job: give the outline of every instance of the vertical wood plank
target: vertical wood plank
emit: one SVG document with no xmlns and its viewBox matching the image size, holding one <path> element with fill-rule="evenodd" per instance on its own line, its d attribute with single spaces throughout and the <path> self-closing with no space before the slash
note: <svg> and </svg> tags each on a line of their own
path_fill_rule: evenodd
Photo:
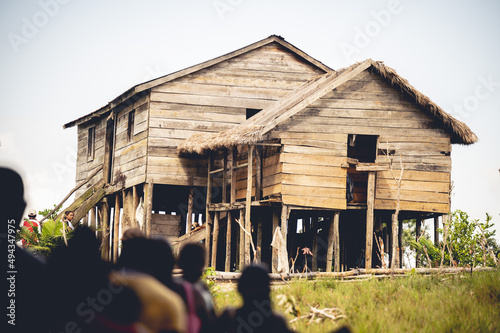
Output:
<svg viewBox="0 0 500 333">
<path fill-rule="evenodd" d="M 401 268 L 403 264 L 403 249 L 402 245 L 403 221 L 400 219 L 399 218 L 398 225 L 398 253 L 399 255 L 398 266 L 399 264 L 398 268 Z"/>
<path fill-rule="evenodd" d="M 226 272 L 228 272 L 231 270 L 231 248 L 232 228 L 232 212 L 228 210 L 227 217 L 227 221 L 226 248 L 225 269 Z"/>
<path fill-rule="evenodd" d="M 154 184 L 152 183 L 146 183 L 144 186 L 144 195 L 145 199 L 144 206 L 145 213 L 144 211 L 145 216 L 144 221 L 144 228 L 143 232 L 145 232 L 146 236 L 149 237 L 151 236 L 152 215 L 153 205 L 153 192 Z M 122 225 L 123 227 L 123 222 Z"/>
<path fill-rule="evenodd" d="M 257 219 L 257 241 L 256 248 L 257 252 L 256 259 L 257 262 L 261 262 L 262 258 L 262 218 L 259 216 Z"/>
<path fill-rule="evenodd" d="M 318 267 L 317 266 L 318 246 L 318 234 L 317 234 L 319 218 L 318 216 L 313 216 L 312 218 L 311 229 L 313 233 L 312 246 L 312 251 L 313 255 L 312 260 L 312 270 L 313 272 L 317 271 Z"/>
<path fill-rule="evenodd" d="M 237 173 L 236 169 L 234 169 L 237 164 L 237 149 L 235 146 L 232 150 L 231 155 L 231 174 L 230 195 L 230 202 L 232 203 L 236 201 L 236 187 Z"/>
<path fill-rule="evenodd" d="M 239 231 L 240 229 L 239 236 L 239 270 L 241 270 L 242 271 L 245 265 L 245 233 L 243 227 L 244 229 L 245 223 L 245 209 L 240 209 L 240 220 Z"/>
<path fill-rule="evenodd" d="M 439 247 L 439 230 L 438 232 L 439 226 L 439 218 L 440 217 L 436 216 L 434 218 L 434 242 L 435 246 Z"/>
<path fill-rule="evenodd" d="M 109 237 L 109 208 L 108 199 L 109 198 L 105 197 L 102 200 L 101 207 L 100 205 L 102 220 L 101 219 L 102 238 L 102 242 L 101 255 L 103 260 L 109 260 L 109 255 L 110 251 L 109 246 L 110 246 Z"/>
<path fill-rule="evenodd" d="M 255 188 L 255 199 L 256 201 L 260 201 L 261 197 L 262 185 L 262 147 L 256 147 L 255 150 L 256 169 Z"/>
<path fill-rule="evenodd" d="M 131 212 L 132 214 L 131 218 L 132 224 L 133 227 L 137 229 L 138 225 L 136 218 L 136 211 L 139 204 L 139 199 L 137 191 L 137 187 L 135 184 L 132 188 L 132 208 L 133 208 Z"/>
<path fill-rule="evenodd" d="M 399 215 L 394 212 L 392 215 L 391 223 L 392 225 L 392 232 L 391 243 L 392 247 L 391 256 L 391 268 L 394 269 L 399 267 L 399 256 L 398 239 L 399 227 L 398 216 Z"/>
<path fill-rule="evenodd" d="M 245 234 L 245 257 L 244 262 L 247 267 L 250 263 L 250 238 L 249 234 L 251 234 L 251 210 L 252 188 L 253 164 L 255 146 L 249 144 L 248 151 L 248 155 L 247 178 L 246 201 L 245 214 L 245 228 L 247 232 Z"/>
<path fill-rule="evenodd" d="M 213 232 L 212 251 L 212 255 L 211 264 L 216 270 L 217 256 L 217 247 L 219 231 L 219 220 L 220 212 L 215 212 L 214 215 Z"/>
<path fill-rule="evenodd" d="M 328 236 L 327 255 L 326 268 L 326 272 L 331 272 L 332 270 L 333 253 L 334 247 L 334 232 L 335 228 L 334 223 L 334 216 L 336 214 L 332 214 L 333 216 L 329 217 L 330 223 L 330 224 Z"/>
<path fill-rule="evenodd" d="M 210 213 L 208 208 L 211 203 L 212 197 L 212 178 L 210 173 L 212 169 L 212 165 L 213 159 L 211 154 L 209 154 L 208 159 L 207 185 L 206 206 L 206 217 L 205 226 L 206 236 L 205 240 L 206 262 L 206 266 L 209 267 L 210 265 L 211 254 L 210 250 L 211 240 L 211 228 L 212 222 Z"/>
<path fill-rule="evenodd" d="M 115 203 L 114 214 L 113 235 L 113 259 L 115 263 L 118 258 L 118 250 L 120 234 L 119 233 L 120 211 L 120 192 L 115 193 Z"/>
<path fill-rule="evenodd" d="M 421 234 L 421 227 L 422 219 L 420 214 L 416 219 L 416 241 L 418 242 L 419 239 Z M 416 266 L 414 267 L 419 267 L 420 255 L 421 257 L 420 253 L 417 253 L 415 260 L 416 260 Z"/>
<path fill-rule="evenodd" d="M 366 223 L 366 235 L 365 258 L 365 268 L 372 268 L 372 262 L 373 240 L 374 216 L 375 185 L 376 181 L 376 172 L 372 171 L 368 173 L 367 192 L 367 200 Z"/>
<path fill-rule="evenodd" d="M 188 198 L 188 204 L 186 220 L 188 231 L 189 232 L 192 228 L 193 230 L 193 218 L 194 192 L 194 188 L 192 187 L 191 186 L 189 191 Z"/>
<path fill-rule="evenodd" d="M 95 206 L 91 208 L 90 221 L 90 225 L 93 230 L 96 230 L 97 228 L 96 212 L 96 208 Z"/>
<path fill-rule="evenodd" d="M 224 151 L 223 160 L 223 170 L 222 189 L 222 202 L 225 203 L 227 202 L 227 170 L 228 160 L 227 151 Z"/>
<path fill-rule="evenodd" d="M 288 223 L 289 209 L 288 205 L 286 205 L 282 204 L 281 217 L 281 227 L 282 237 L 284 244 L 284 248 L 287 249 L 287 243 L 288 227 Z M 288 252 L 287 255 L 289 257 Z M 287 260 L 288 262 L 288 257 Z"/>
<path fill-rule="evenodd" d="M 340 211 L 339 213 L 338 211 L 334 213 L 333 225 L 334 233 L 334 269 L 335 273 L 340 271 L 340 242 L 339 223 Z"/>
<path fill-rule="evenodd" d="M 273 214 L 272 219 L 272 237 L 274 237 L 275 232 L 277 228 L 279 225 L 280 217 L 279 210 L 275 209 L 273 209 L 272 214 Z M 276 248 L 272 247 L 272 272 L 275 273 L 277 272 L 278 262 L 278 251 Z"/>
</svg>

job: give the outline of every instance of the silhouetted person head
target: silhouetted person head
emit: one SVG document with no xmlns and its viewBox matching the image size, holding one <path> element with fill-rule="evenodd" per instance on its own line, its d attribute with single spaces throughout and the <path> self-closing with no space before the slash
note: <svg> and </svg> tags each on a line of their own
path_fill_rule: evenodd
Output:
<svg viewBox="0 0 500 333">
<path fill-rule="evenodd" d="M 252 265 L 245 268 L 239 280 L 238 285 L 238 290 L 242 296 L 244 301 L 244 305 L 252 303 L 252 301 L 262 301 L 270 299 L 270 279 L 266 269 L 260 265 Z"/>
<path fill-rule="evenodd" d="M 145 236 L 143 232 L 138 228 L 129 228 L 123 232 L 121 240 L 124 242 L 131 239 L 136 238 L 144 238 Z"/>
<path fill-rule="evenodd" d="M 149 239 L 141 237 L 135 237 L 127 240 L 123 242 L 122 251 L 117 264 L 119 268 L 124 268 L 128 270 L 132 270 L 148 274 L 154 277 L 169 287 L 172 282 L 172 272 L 175 260 L 169 242 L 163 239 Z"/>
<path fill-rule="evenodd" d="M 200 244 L 196 243 L 189 243 L 184 246 L 181 250 L 179 256 L 178 262 L 179 268 L 183 269 L 183 277 L 187 282 L 195 283 L 202 276 L 205 262 L 205 251 L 204 247 Z"/>
<path fill-rule="evenodd" d="M 16 172 L 8 168 L 0 167 L 0 183 L 2 207 L 0 211 L 2 218 L 1 223 L 8 223 L 9 220 L 16 220 L 15 227 L 18 228 L 24 212 L 26 205 L 24 198 L 24 185 L 21 176 Z"/>
</svg>

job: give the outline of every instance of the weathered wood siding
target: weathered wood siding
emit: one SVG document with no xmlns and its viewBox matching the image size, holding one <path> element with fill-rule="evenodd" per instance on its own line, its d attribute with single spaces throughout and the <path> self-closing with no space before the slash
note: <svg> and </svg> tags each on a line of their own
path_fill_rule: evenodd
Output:
<svg viewBox="0 0 500 333">
<path fill-rule="evenodd" d="M 158 236 L 165 237 L 170 240 L 176 238 L 180 236 L 180 227 L 181 217 L 180 215 L 158 214 L 152 214 L 151 235 L 154 236 Z"/>
<path fill-rule="evenodd" d="M 346 162 L 346 150 L 347 134 L 314 133 L 314 128 L 306 125 L 300 131 L 292 132 L 285 132 L 277 131 L 273 134 L 276 138 L 280 138 L 283 145 L 283 151 L 280 157 L 282 172 L 282 200 L 284 204 L 302 206 L 322 208 L 341 209 L 346 209 L 346 202 L 345 198 L 346 170 L 341 168 L 341 164 Z"/>
<path fill-rule="evenodd" d="M 76 173 L 76 185 L 83 181 L 98 168 L 103 165 L 104 157 L 104 148 L 106 128 L 106 119 L 101 119 L 100 121 L 83 124 L 78 126 L 77 133 L 78 139 L 77 150 Z M 75 192 L 75 198 L 77 198 L 84 193 L 91 187 L 103 178 L 103 171 L 101 170 L 85 185 L 83 186 Z M 95 143 L 94 158 L 91 160 L 88 159 L 88 131 L 90 127 L 95 127 Z"/>
<path fill-rule="evenodd" d="M 197 72 L 151 89 L 149 144 L 148 153 L 148 181 L 167 184 L 206 186 L 206 160 L 179 158 L 176 152 L 177 145 L 193 134 L 217 132 L 230 128 L 246 120 L 246 108 L 262 109 L 270 105 L 302 84 L 310 78 L 324 72 L 307 63 L 277 43 L 273 43 Z"/>
<path fill-rule="evenodd" d="M 436 212 L 445 213 L 449 211 L 449 196 L 451 161 L 451 147 L 449 134 L 444 131 L 436 120 L 374 74 L 366 71 L 329 93 L 281 125 L 275 136 L 283 136 L 286 131 L 285 154 L 288 158 L 282 158 L 283 166 L 284 202 L 287 192 L 285 186 L 289 180 L 291 185 L 297 185 L 305 179 L 305 175 L 301 177 L 284 175 L 289 171 L 287 164 L 289 160 L 296 164 L 300 164 L 301 172 L 312 162 L 325 167 L 338 168 L 345 160 L 348 134 L 379 135 L 376 163 L 387 161 L 386 150 L 393 155 L 389 157 L 395 161 L 394 169 L 399 169 L 400 156 L 405 168 L 403 178 L 401 196 L 401 210 Z M 375 200 L 375 209 L 395 209 L 396 205 L 397 187 L 390 172 L 377 172 Z M 308 146 L 319 148 L 301 149 L 286 144 L 287 140 L 296 133 L 310 133 L 302 138 L 307 139 L 309 135 L 339 134 L 344 136 L 343 146 L 333 144 L 331 147 L 309 141 Z M 323 178 L 313 169 L 314 176 L 307 177 L 316 181 L 308 184 L 322 184 Z M 345 185 L 345 180 L 331 186 Z M 333 197 L 341 197 L 341 192 L 335 192 Z M 328 158 L 326 152 L 332 152 L 334 156 Z M 302 192 L 290 192 L 297 196 Z M 398 170 L 394 173 L 399 176 Z"/>
<path fill-rule="evenodd" d="M 113 177 L 115 177 L 119 170 L 125 177 L 125 188 L 145 182 L 147 162 L 148 124 L 148 96 L 146 96 L 121 110 L 116 117 L 116 126 L 114 150 Z M 134 124 L 133 128 L 132 139 L 129 141 L 127 132 L 129 124 L 129 112 L 135 111 Z"/>
</svg>

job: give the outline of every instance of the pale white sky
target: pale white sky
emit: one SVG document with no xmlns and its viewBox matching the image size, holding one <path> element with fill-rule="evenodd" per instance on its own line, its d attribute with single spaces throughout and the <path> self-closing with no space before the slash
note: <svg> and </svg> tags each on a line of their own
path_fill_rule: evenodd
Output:
<svg viewBox="0 0 500 333">
<path fill-rule="evenodd" d="M 472 217 L 483 219 L 486 211 L 492 215 L 498 231 L 500 223 L 500 111 L 500 42 L 500 3 L 496 1 L 411 1 L 280 1 L 242 0 L 166 1 L 25 0 L 21 1 L 2 1 L 0 5 L 0 91 L 0 165 L 13 167 L 25 177 L 28 208 L 45 209 L 60 201 L 75 184 L 76 128 L 62 130 L 63 124 L 95 110 L 136 84 L 167 74 L 235 50 L 273 34 L 280 35 L 300 49 L 334 69 L 343 67 L 367 58 L 382 60 L 449 113 L 468 124 L 479 138 L 479 142 L 470 146 L 454 145 L 452 154 L 453 166 L 452 177 L 455 187 L 451 208 L 467 211 Z"/>
</svg>

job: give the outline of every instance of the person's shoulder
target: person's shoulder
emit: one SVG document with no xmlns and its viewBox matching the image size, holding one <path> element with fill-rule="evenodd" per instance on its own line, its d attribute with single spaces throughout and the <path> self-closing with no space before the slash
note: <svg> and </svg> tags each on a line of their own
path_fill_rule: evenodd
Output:
<svg viewBox="0 0 500 333">
<path fill-rule="evenodd" d="M 276 333 L 283 333 L 294 332 L 289 329 L 286 319 L 281 315 L 274 312 L 273 313 L 273 332 Z"/>
</svg>

